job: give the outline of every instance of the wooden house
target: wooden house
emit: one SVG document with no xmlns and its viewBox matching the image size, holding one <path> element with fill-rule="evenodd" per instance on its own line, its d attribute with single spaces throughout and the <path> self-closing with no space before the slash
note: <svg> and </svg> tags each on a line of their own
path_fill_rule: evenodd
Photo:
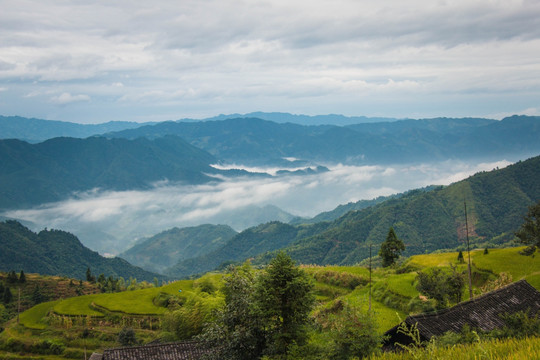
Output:
<svg viewBox="0 0 540 360">
<path fill-rule="evenodd" d="M 102 360 L 196 360 L 201 358 L 207 351 L 201 348 L 198 342 L 190 341 L 186 342 L 182 342 L 161 344 L 152 344 L 140 346 L 115 348 L 104 350 L 103 354 L 92 354 L 91 359 Z"/>
<path fill-rule="evenodd" d="M 540 310 L 540 292 L 523 279 L 514 283 L 458 304 L 453 307 L 432 313 L 427 313 L 409 316 L 404 321 L 409 327 L 417 325 L 421 341 L 428 341 L 433 337 L 439 336 L 449 331 L 459 333 L 466 324 L 472 329 L 478 329 L 484 331 L 490 331 L 505 326 L 502 314 L 512 314 L 522 311 L 537 315 Z M 389 350 L 396 349 L 395 343 L 407 345 L 413 341 L 409 336 L 398 332 L 398 325 L 384 333 L 389 338 L 385 341 L 384 348 Z"/>
</svg>

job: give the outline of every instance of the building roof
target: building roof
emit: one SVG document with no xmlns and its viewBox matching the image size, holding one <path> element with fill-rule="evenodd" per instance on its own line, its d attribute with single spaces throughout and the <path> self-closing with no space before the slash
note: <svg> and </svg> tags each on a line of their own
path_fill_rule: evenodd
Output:
<svg viewBox="0 0 540 360">
<path fill-rule="evenodd" d="M 116 348 L 104 350 L 102 360 L 185 360 L 199 359 L 207 352 L 199 346 L 200 343 L 193 341 L 188 342 L 182 342 L 162 344 L 153 344 L 141 346 Z"/>
<path fill-rule="evenodd" d="M 489 331 L 500 328 L 505 325 L 501 315 L 516 313 L 522 311 L 529 311 L 536 315 L 540 310 L 540 292 L 523 279 L 514 283 L 456 305 L 453 307 L 432 313 L 427 313 L 410 316 L 405 319 L 405 323 L 410 326 L 416 324 L 422 338 L 428 340 L 435 336 L 439 336 L 448 331 L 460 332 L 466 323 L 472 328 Z M 399 325 L 389 330 L 384 334 L 395 337 Z"/>
</svg>

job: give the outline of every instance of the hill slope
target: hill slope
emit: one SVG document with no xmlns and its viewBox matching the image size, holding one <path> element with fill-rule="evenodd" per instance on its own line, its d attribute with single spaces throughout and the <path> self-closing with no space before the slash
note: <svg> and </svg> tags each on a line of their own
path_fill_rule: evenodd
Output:
<svg viewBox="0 0 540 360">
<path fill-rule="evenodd" d="M 62 275 L 79 279 L 85 279 L 86 271 L 89 267 L 93 274 L 105 274 L 105 276 L 122 277 L 126 279 L 132 277 L 141 280 L 152 281 L 155 277 L 162 278 L 164 277 L 134 266 L 119 258 L 105 258 L 83 246 L 74 235 L 60 230 L 44 230 L 36 234 L 16 221 L 0 222 L 0 271 L 22 270 L 27 273 L 36 273 L 48 275 Z"/>
<path fill-rule="evenodd" d="M 200 256 L 213 251 L 223 245 L 234 236 L 238 233 L 228 226 L 222 225 L 199 225 L 201 226 L 182 228 L 183 229 L 175 228 L 165 231 L 138 243 L 130 249 L 119 255 L 131 263 L 151 271 L 162 272 L 167 268 L 184 259 Z"/>
<path fill-rule="evenodd" d="M 99 188 L 118 190 L 149 187 L 151 183 L 167 179 L 173 181 L 181 181 L 189 183 L 202 183 L 212 179 L 205 174 L 219 172 L 208 165 L 216 162 L 214 157 L 202 150 L 196 148 L 177 137 L 168 136 L 155 140 L 141 139 L 131 140 L 94 137 L 85 139 L 57 138 L 33 145 L 19 140 L 0 140 L 0 204 L 0 208 L 21 207 L 60 200 L 75 191 L 83 191 Z"/>
<path fill-rule="evenodd" d="M 189 122 L 166 122 L 113 133 L 106 135 L 112 137 L 121 137 L 133 139 L 140 137 L 155 138 L 170 134 L 178 135 L 193 145 L 205 150 L 224 161 L 249 165 L 265 163 L 279 164 L 284 162 L 283 157 L 295 158 L 322 163 L 327 162 L 336 162 L 360 164 L 371 163 L 388 163 L 430 161 L 437 161 L 449 159 L 487 158 L 537 154 L 540 150 L 540 117 L 514 116 L 500 121 L 470 118 L 460 119 L 444 119 L 408 120 L 352 125 L 343 127 L 332 125 L 306 126 L 289 123 L 279 123 L 253 118 L 226 119 L 219 121 Z"/>
<path fill-rule="evenodd" d="M 235 236 L 220 249 L 203 257 L 184 260 L 167 271 L 172 276 L 185 276 L 210 270 L 228 260 L 241 261 L 249 257 L 259 256 L 256 262 L 265 262 L 276 249 L 283 248 L 296 260 L 305 264 L 329 264 L 348 265 L 357 263 L 368 257 L 370 242 L 378 252 L 378 246 L 386 237 L 389 228 L 393 226 L 398 236 L 405 242 L 407 255 L 420 254 L 441 249 L 453 249 L 464 245 L 465 236 L 464 198 L 467 202 L 470 237 L 473 243 L 504 243 L 513 239 L 513 233 L 520 225 L 528 206 L 540 199 L 540 156 L 520 162 L 503 169 L 479 173 L 467 179 L 448 186 L 433 187 L 431 191 L 424 189 L 409 192 L 401 196 L 361 210 L 351 211 L 332 222 L 321 222 L 310 225 L 291 225 L 272 223 L 249 229 Z"/>
</svg>

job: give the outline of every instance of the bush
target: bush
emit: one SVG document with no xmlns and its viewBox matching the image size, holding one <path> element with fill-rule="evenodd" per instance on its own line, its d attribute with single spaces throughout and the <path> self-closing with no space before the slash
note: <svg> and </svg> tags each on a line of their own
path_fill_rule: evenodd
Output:
<svg viewBox="0 0 540 360">
<path fill-rule="evenodd" d="M 328 270 L 320 270 L 315 272 L 313 276 L 317 281 L 328 284 L 346 288 L 353 290 L 360 285 L 366 285 L 369 281 L 361 276 L 345 272 L 340 272 Z"/>
</svg>

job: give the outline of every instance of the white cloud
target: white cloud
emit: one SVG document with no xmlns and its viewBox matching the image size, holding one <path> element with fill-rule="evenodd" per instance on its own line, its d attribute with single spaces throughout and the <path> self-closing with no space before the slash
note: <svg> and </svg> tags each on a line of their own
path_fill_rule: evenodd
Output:
<svg viewBox="0 0 540 360">
<path fill-rule="evenodd" d="M 266 178 L 238 178 L 196 186 L 180 186 L 168 183 L 158 183 L 154 189 L 146 191 L 103 192 L 96 190 L 80 194 L 67 201 L 44 205 L 39 208 L 11 211 L 2 215 L 35 222 L 40 227 L 58 228 L 74 232 L 89 246 L 102 252 L 119 252 L 140 236 L 150 236 L 166 229 L 208 223 L 227 223 L 234 226 L 239 223 L 238 212 L 251 206 L 274 205 L 295 215 L 314 216 L 321 212 L 331 210 L 340 204 L 392 194 L 433 184 L 445 185 L 462 179 L 479 171 L 490 170 L 508 165 L 508 161 L 490 163 L 470 164 L 457 161 L 448 161 L 443 163 L 412 166 L 332 166 L 329 172 L 306 176 L 286 176 Z M 103 234 L 108 234 L 112 240 L 103 240 Z M 96 244 L 96 237 L 102 240 Z"/>
<path fill-rule="evenodd" d="M 87 95 L 83 94 L 73 95 L 69 93 L 65 92 L 57 96 L 52 97 L 51 100 L 54 103 L 58 104 L 63 105 L 76 102 L 86 101 L 90 101 L 90 97 Z"/>
<path fill-rule="evenodd" d="M 53 0 L 4 0 L 0 17 L 0 79 L 18 83 L 30 93 L 36 85 L 48 89 L 60 87 L 68 94 L 88 93 L 96 104 L 91 111 L 78 111 L 80 117 L 68 120 L 88 121 L 110 113 L 125 120 L 140 116 L 141 120 L 177 118 L 262 110 L 312 114 L 323 113 L 341 113 L 353 115 L 380 115 L 404 117 L 419 114 L 457 116 L 494 114 L 535 107 L 540 91 L 537 79 L 540 75 L 540 3 L 533 1 L 460 0 L 449 2 L 352 0 L 326 1 L 253 1 L 223 0 L 170 2 L 163 0 L 151 2 L 68 2 Z M 35 109 L 35 116 L 47 111 L 47 104 L 39 98 L 27 99 L 18 106 Z M 60 117 L 67 117 L 75 106 L 85 106 L 79 103 L 57 111 Z"/>
</svg>

